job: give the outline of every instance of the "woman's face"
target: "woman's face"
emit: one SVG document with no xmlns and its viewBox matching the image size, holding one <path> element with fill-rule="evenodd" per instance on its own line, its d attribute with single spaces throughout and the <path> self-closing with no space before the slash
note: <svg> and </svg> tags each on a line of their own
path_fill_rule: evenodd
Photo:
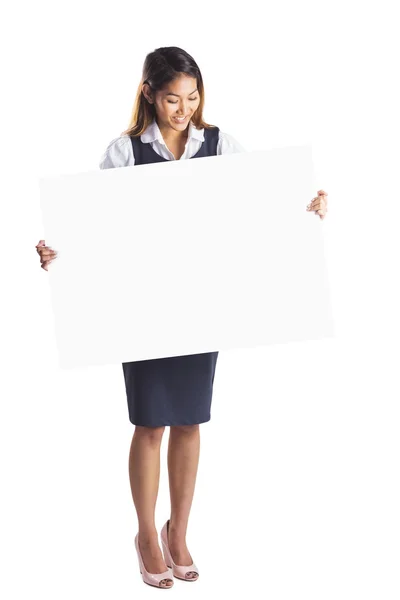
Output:
<svg viewBox="0 0 400 600">
<path fill-rule="evenodd" d="M 180 75 L 177 79 L 165 85 L 164 89 L 156 92 L 154 97 L 150 95 L 151 91 L 147 84 L 144 84 L 143 93 L 150 102 L 154 103 L 159 124 L 173 129 L 180 132 L 186 129 L 190 120 L 200 104 L 200 96 L 197 90 L 197 79 L 186 75 Z"/>
</svg>

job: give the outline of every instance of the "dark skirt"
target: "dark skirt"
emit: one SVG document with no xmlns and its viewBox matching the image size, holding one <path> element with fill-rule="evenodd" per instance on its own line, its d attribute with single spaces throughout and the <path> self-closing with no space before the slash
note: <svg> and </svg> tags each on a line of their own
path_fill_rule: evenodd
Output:
<svg viewBox="0 0 400 600">
<path fill-rule="evenodd" d="M 199 424 L 211 420 L 211 405 L 215 372 L 218 352 L 205 353 L 122 363 L 128 404 L 129 419 L 134 425 L 152 427 Z"/>
</svg>

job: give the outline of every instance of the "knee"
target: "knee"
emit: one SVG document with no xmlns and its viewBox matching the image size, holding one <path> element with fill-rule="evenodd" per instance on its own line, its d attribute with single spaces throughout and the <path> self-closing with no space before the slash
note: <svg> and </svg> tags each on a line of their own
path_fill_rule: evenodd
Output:
<svg viewBox="0 0 400 600">
<path fill-rule="evenodd" d="M 164 434 L 165 426 L 155 427 L 135 426 L 135 430 L 134 435 L 146 440 L 148 443 L 156 445 L 161 443 L 163 434 Z"/>
<path fill-rule="evenodd" d="M 194 424 L 192 425 L 171 426 L 170 429 L 170 434 L 175 435 L 179 435 L 186 436 L 195 435 L 198 433 L 199 429 L 199 424 Z"/>
</svg>

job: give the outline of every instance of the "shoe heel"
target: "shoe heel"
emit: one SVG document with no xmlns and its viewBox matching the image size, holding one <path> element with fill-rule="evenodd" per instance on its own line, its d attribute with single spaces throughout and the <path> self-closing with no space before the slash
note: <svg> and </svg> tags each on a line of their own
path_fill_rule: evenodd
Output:
<svg viewBox="0 0 400 600">
<path fill-rule="evenodd" d="M 162 545 L 162 549 L 164 558 L 164 560 L 168 568 L 172 568 L 173 567 L 173 563 L 172 558 L 170 554 L 169 550 L 163 540 L 161 540 Z"/>
</svg>

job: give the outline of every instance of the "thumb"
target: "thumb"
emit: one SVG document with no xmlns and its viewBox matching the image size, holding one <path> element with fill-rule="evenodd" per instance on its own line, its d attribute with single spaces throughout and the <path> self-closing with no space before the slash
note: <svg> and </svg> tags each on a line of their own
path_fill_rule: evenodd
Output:
<svg viewBox="0 0 400 600">
<path fill-rule="evenodd" d="M 45 240 L 40 240 L 38 244 L 35 246 L 36 248 L 41 246 L 45 246 Z"/>
</svg>

